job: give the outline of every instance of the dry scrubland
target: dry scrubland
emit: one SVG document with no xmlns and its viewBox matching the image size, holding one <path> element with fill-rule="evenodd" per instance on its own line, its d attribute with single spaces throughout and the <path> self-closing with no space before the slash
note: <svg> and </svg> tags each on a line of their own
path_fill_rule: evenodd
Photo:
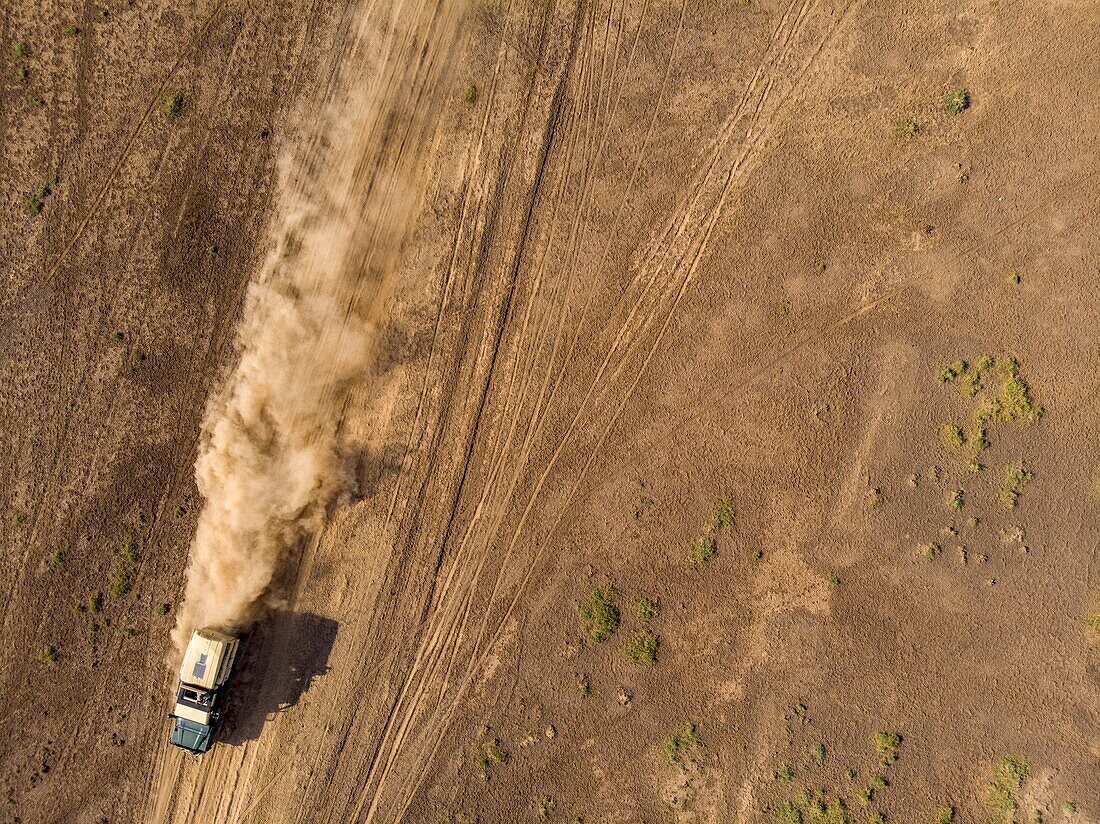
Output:
<svg viewBox="0 0 1100 824">
<path fill-rule="evenodd" d="M 1 462 L 0 821 L 821 822 L 1095 822 L 1100 820 L 1100 463 L 1097 178 L 1100 13 L 1090 1 L 846 2 L 839 0 L 521 4 L 469 3 L 452 48 L 439 36 L 447 5 L 131 1 L 86 5 L 9 3 L 0 19 L 2 458 Z M 238 361 L 233 332 L 280 225 L 277 159 L 334 142 L 319 116 L 352 78 L 369 93 L 350 117 L 371 127 L 349 161 L 351 182 L 397 181 L 413 216 L 407 244 L 372 269 L 347 253 L 349 278 L 384 278 L 370 368 L 347 383 L 328 423 L 349 481 L 311 538 L 294 543 L 276 566 L 273 612 L 250 635 L 221 746 L 198 761 L 166 748 L 170 641 L 202 502 L 193 477 L 204 410 Z"/>
</svg>

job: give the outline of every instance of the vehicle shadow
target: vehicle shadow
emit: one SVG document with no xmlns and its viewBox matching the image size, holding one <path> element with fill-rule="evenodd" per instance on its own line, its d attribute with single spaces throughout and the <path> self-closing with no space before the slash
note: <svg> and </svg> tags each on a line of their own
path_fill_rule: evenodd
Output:
<svg viewBox="0 0 1100 824">
<path fill-rule="evenodd" d="M 266 722 L 276 714 L 294 706 L 316 678 L 329 672 L 328 660 L 339 626 L 335 621 L 315 613 L 277 612 L 259 625 L 244 639 L 230 684 L 223 724 L 217 740 L 222 743 L 236 746 L 257 738 Z"/>
</svg>

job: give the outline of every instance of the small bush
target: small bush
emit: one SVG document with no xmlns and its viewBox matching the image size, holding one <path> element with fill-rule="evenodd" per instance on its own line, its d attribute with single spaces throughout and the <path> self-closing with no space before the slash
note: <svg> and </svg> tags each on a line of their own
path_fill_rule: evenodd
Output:
<svg viewBox="0 0 1100 824">
<path fill-rule="evenodd" d="M 1023 461 L 1015 461 L 1006 467 L 1005 479 L 999 493 L 1000 501 L 1008 508 L 1014 508 L 1017 504 L 1020 492 L 1023 486 L 1033 478 L 1033 473 L 1025 469 Z"/>
<path fill-rule="evenodd" d="M 47 563 L 52 570 L 60 569 L 65 563 L 67 553 L 64 548 L 55 548 L 51 553 L 47 560 Z"/>
<path fill-rule="evenodd" d="M 781 804 L 776 810 L 775 816 L 778 824 L 803 824 L 803 819 L 801 811 L 794 803 L 788 801 Z"/>
<path fill-rule="evenodd" d="M 71 24 L 64 28 L 63 33 L 68 36 L 75 36 L 81 34 L 81 30 L 77 25 Z"/>
<path fill-rule="evenodd" d="M 792 781 L 795 776 L 795 772 L 793 766 L 789 764 L 784 764 L 774 772 L 773 776 L 776 781 L 788 782 Z"/>
<path fill-rule="evenodd" d="M 945 446 L 952 448 L 960 448 L 964 446 L 966 441 L 962 428 L 956 426 L 948 423 L 941 424 L 941 439 Z"/>
<path fill-rule="evenodd" d="M 663 744 L 663 750 L 670 765 L 677 765 L 684 769 L 697 762 L 693 752 L 700 742 L 696 725 L 688 721 L 680 730 L 668 735 Z"/>
<path fill-rule="evenodd" d="M 54 645 L 49 645 L 40 650 L 36 657 L 39 662 L 42 663 L 51 665 L 57 662 L 59 658 L 59 654 L 57 649 Z"/>
<path fill-rule="evenodd" d="M 951 510 L 958 511 L 964 506 L 964 492 L 959 488 L 948 494 L 947 501 L 947 507 Z"/>
<path fill-rule="evenodd" d="M 466 86 L 463 95 L 463 99 L 466 105 L 471 107 L 475 105 L 479 98 L 479 91 L 477 86 L 471 83 Z"/>
<path fill-rule="evenodd" d="M 937 377 L 941 382 L 948 383 L 953 382 L 967 371 L 968 365 L 965 360 L 959 359 L 944 367 L 937 373 Z"/>
<path fill-rule="evenodd" d="M 20 62 L 30 56 L 31 52 L 29 47 L 26 42 L 21 41 L 14 44 L 12 48 L 12 57 L 16 62 Z"/>
<path fill-rule="evenodd" d="M 85 605 L 87 612 L 93 615 L 100 613 L 102 611 L 104 600 L 102 591 L 98 591 L 87 596 Z"/>
<path fill-rule="evenodd" d="M 717 553 L 716 541 L 710 536 L 694 540 L 689 546 L 688 561 L 689 567 L 693 569 L 700 569 L 710 562 Z"/>
<path fill-rule="evenodd" d="M 816 760 L 819 764 L 823 765 L 827 756 L 827 750 L 824 744 L 819 742 L 815 746 L 813 749 L 813 754 Z"/>
<path fill-rule="evenodd" d="M 163 602 L 157 606 L 156 611 L 159 616 L 163 616 L 167 615 L 170 610 L 170 604 L 166 602 Z"/>
<path fill-rule="evenodd" d="M 578 610 L 583 632 L 587 640 L 593 644 L 598 644 L 610 637 L 618 628 L 620 621 L 620 612 L 612 601 L 613 593 L 610 589 L 597 588 L 579 605 Z"/>
<path fill-rule="evenodd" d="M 129 594 L 133 589 L 136 582 L 134 570 L 126 565 L 122 567 L 117 567 L 113 572 L 110 581 L 110 591 L 114 597 L 119 598 Z"/>
<path fill-rule="evenodd" d="M 709 520 L 709 525 L 712 531 L 716 531 L 720 529 L 732 527 L 734 522 L 734 514 L 732 502 L 727 498 L 717 500 Z"/>
<path fill-rule="evenodd" d="M 960 114 L 970 107 L 970 98 L 968 90 L 964 89 L 958 89 L 947 94 L 943 100 L 943 107 L 946 112 L 952 116 Z"/>
<path fill-rule="evenodd" d="M 899 734 L 892 732 L 880 732 L 875 735 L 875 744 L 883 765 L 888 765 L 897 760 L 897 756 L 898 750 L 902 742 L 902 738 Z"/>
<path fill-rule="evenodd" d="M 941 807 L 932 823 L 935 824 L 953 824 L 955 817 L 955 809 L 951 804 L 946 804 Z"/>
<path fill-rule="evenodd" d="M 183 113 L 185 108 L 186 102 L 184 94 L 180 91 L 175 91 L 164 98 L 162 102 L 162 107 L 165 115 L 170 119 L 178 119 Z"/>
<path fill-rule="evenodd" d="M 652 666 L 656 664 L 660 641 L 649 629 L 637 634 L 621 648 L 625 656 L 638 663 L 645 663 Z"/>
<path fill-rule="evenodd" d="M 895 136 L 902 140 L 911 140 L 917 136 L 920 132 L 920 125 L 912 118 L 908 117 L 896 118 L 893 125 Z"/>
<path fill-rule="evenodd" d="M 986 803 L 994 814 L 1004 819 L 1012 815 L 1019 808 L 1015 795 L 1021 788 L 1029 773 L 1030 768 L 1026 761 L 1018 757 L 1006 757 L 997 765 L 992 779 L 986 787 Z"/>
<path fill-rule="evenodd" d="M 643 598 L 636 599 L 635 606 L 635 615 L 639 622 L 646 624 L 659 614 L 659 606 L 657 602 L 648 598 Z"/>
</svg>

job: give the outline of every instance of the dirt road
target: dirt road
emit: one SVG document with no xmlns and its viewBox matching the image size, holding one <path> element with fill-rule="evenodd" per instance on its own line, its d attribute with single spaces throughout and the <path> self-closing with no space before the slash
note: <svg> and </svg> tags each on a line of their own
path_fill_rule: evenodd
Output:
<svg viewBox="0 0 1100 824">
<path fill-rule="evenodd" d="M 172 127 L 157 109 L 162 92 L 181 85 L 171 61 L 135 58 L 151 81 L 102 96 L 116 107 L 86 126 L 94 86 L 78 87 L 76 113 L 54 115 L 81 190 L 68 194 L 66 172 L 42 213 L 4 243 L 7 417 L 4 690 L 0 732 L 21 745 L 3 758 L 10 819 L 198 821 L 767 821 L 798 808 L 806 788 L 860 820 L 933 821 L 946 804 L 962 822 L 985 815 L 1004 758 L 1027 761 L 1027 776 L 1008 790 L 1023 820 L 1100 821 L 1100 651 L 1085 620 L 1097 603 L 1096 311 L 1097 13 L 1088 3 L 873 4 L 835 0 L 760 0 L 746 3 L 366 4 L 363 8 L 246 10 L 226 3 L 162 15 L 195 108 Z M 196 505 L 189 475 L 204 398 L 233 361 L 231 326 L 265 245 L 274 153 L 231 143 L 322 145 L 310 116 L 343 95 L 342 84 L 371 90 L 356 153 L 364 191 L 399 169 L 416 168 L 411 239 L 387 280 L 376 366 L 349 397 L 340 426 L 356 488 L 289 563 L 287 605 L 249 637 L 222 744 L 199 760 L 166 746 L 168 614 L 179 590 Z M 944 423 L 967 425 L 971 397 L 935 377 L 947 363 L 1014 355 L 1044 415 L 989 426 L 988 446 L 972 456 L 940 441 Z M 622 624 L 609 643 L 583 643 L 576 606 L 596 588 L 612 589 Z M 43 141 L 8 141 L 13 180 L 50 165 Z M 67 82 L 105 72 L 107 49 L 48 63 Z M 125 535 L 137 536 L 136 589 L 114 598 L 106 581 L 127 562 Z M 619 648 L 647 632 L 660 641 L 652 667 Z M 1006 507 L 1002 485 L 1016 460 L 1031 474 Z M 692 541 L 712 537 L 714 557 L 688 565 Z M 150 16 L 99 18 L 143 32 Z M 944 96 L 964 88 L 967 106 L 952 115 Z M 999 387 L 992 368 L 975 378 L 984 394 Z M 732 504 L 732 522 L 710 520 L 721 500 Z M 93 612 L 85 596 L 103 588 L 107 604 Z M 656 617 L 642 619 L 638 599 L 654 601 Z M 136 226 L 133 205 L 156 197 Z M 4 33 L 32 26 L 25 12 Z"/>
</svg>

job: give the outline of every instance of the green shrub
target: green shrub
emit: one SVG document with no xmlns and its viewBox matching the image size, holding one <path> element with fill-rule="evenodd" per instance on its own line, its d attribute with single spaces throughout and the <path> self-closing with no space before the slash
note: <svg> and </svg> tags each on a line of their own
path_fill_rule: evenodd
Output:
<svg viewBox="0 0 1100 824">
<path fill-rule="evenodd" d="M 688 562 L 689 567 L 693 569 L 700 569 L 710 562 L 716 554 L 717 550 L 715 540 L 711 537 L 707 536 L 696 540 L 689 545 Z"/>
<path fill-rule="evenodd" d="M 1019 460 L 1009 464 L 1006 468 L 1005 479 L 1000 490 L 999 496 L 1002 503 L 1008 508 L 1014 508 L 1017 503 L 1021 488 L 1033 478 L 1033 473 L 1025 469 L 1023 462 Z"/>
<path fill-rule="evenodd" d="M 639 622 L 646 624 L 659 614 L 659 606 L 657 602 L 648 598 L 642 598 L 636 599 L 635 606 L 635 615 Z"/>
<path fill-rule="evenodd" d="M 54 645 L 49 645 L 40 650 L 36 657 L 39 662 L 42 663 L 51 665 L 57 662 L 59 658 L 59 654 L 57 649 Z"/>
<path fill-rule="evenodd" d="M 920 132 L 920 126 L 913 118 L 907 117 L 894 119 L 894 132 L 896 137 L 903 140 L 911 140 L 917 136 Z"/>
<path fill-rule="evenodd" d="M 898 750 L 902 742 L 902 737 L 898 734 L 894 732 L 880 732 L 875 735 L 875 744 L 883 765 L 888 765 L 893 763 L 897 758 Z"/>
<path fill-rule="evenodd" d="M 709 520 L 709 525 L 712 531 L 716 531 L 723 528 L 727 528 L 732 526 L 734 522 L 734 515 L 732 502 L 727 498 L 717 500 Z"/>
<path fill-rule="evenodd" d="M 656 664 L 660 640 L 649 630 L 647 629 L 637 634 L 621 648 L 625 656 L 638 663 L 645 663 L 652 666 Z"/>
<path fill-rule="evenodd" d="M 162 102 L 162 107 L 165 115 L 170 119 L 178 119 L 182 114 L 185 108 L 186 102 L 184 94 L 180 91 L 176 91 L 166 96 L 165 96 Z"/>
<path fill-rule="evenodd" d="M 132 591 L 136 582 L 135 573 L 133 569 L 127 566 L 116 567 L 112 574 L 110 581 L 110 590 L 113 596 L 117 598 L 123 597 Z"/>
<path fill-rule="evenodd" d="M 12 57 L 16 62 L 20 62 L 30 56 L 31 52 L 27 42 L 20 41 L 15 43 L 12 48 Z"/>
<path fill-rule="evenodd" d="M 964 89 L 958 89 L 947 94 L 943 100 L 943 106 L 946 112 L 952 116 L 960 114 L 970 107 L 970 98 L 968 90 Z"/>
<path fill-rule="evenodd" d="M 986 785 L 986 802 L 991 811 L 1003 820 L 1009 820 L 1018 808 L 1018 804 L 1015 795 L 1021 788 L 1029 773 L 1030 768 L 1026 761 L 1018 757 L 1006 757 L 995 768 L 993 779 Z"/>
<path fill-rule="evenodd" d="M 593 644 L 601 643 L 612 635 L 618 628 L 620 621 L 620 612 L 613 602 L 613 590 L 598 587 L 579 605 L 578 610 L 583 633 L 588 641 Z"/>
<path fill-rule="evenodd" d="M 669 764 L 679 766 L 683 769 L 696 762 L 694 751 L 700 743 L 696 725 L 688 721 L 681 729 L 668 735 L 663 744 L 663 749 Z"/>
</svg>

